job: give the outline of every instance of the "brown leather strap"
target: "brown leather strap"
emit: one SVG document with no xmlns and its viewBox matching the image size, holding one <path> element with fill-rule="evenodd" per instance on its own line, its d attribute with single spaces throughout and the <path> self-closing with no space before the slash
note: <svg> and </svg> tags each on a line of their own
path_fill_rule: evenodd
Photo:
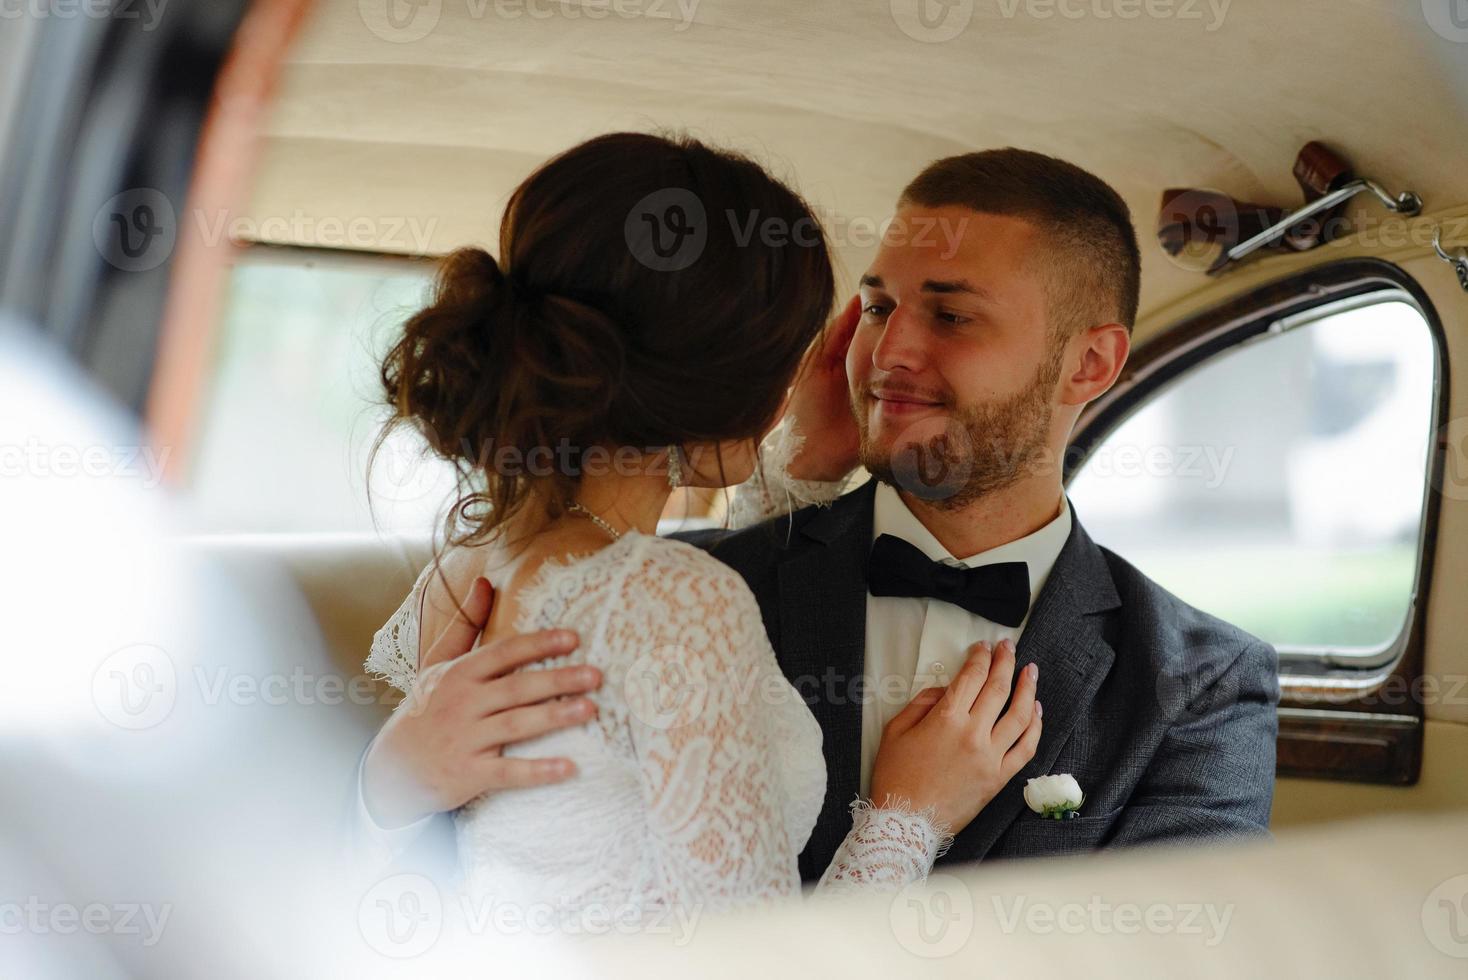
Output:
<svg viewBox="0 0 1468 980">
<path fill-rule="evenodd" d="M 1196 189 L 1172 188 L 1163 191 L 1156 232 L 1160 243 L 1168 254 L 1176 257 L 1188 252 L 1203 271 L 1216 272 L 1228 263 L 1227 251 L 1282 218 L 1283 212 L 1278 208 L 1238 200 L 1218 192 Z"/>
<path fill-rule="evenodd" d="M 1212 190 L 1171 187 L 1163 192 L 1157 225 L 1158 242 L 1169 255 L 1180 256 L 1187 252 L 1205 272 L 1214 273 L 1228 264 L 1227 250 L 1283 219 L 1287 209 L 1242 201 Z M 1316 140 L 1305 145 L 1296 157 L 1293 172 L 1308 204 L 1355 178 L 1346 159 Z M 1269 247 L 1278 250 L 1304 251 L 1315 248 L 1340 234 L 1342 205 L 1293 227 Z"/>
<path fill-rule="evenodd" d="M 1294 165 L 1293 174 L 1305 197 L 1305 203 L 1309 203 L 1338 188 L 1353 179 L 1351 167 L 1344 158 L 1318 141 L 1312 141 L 1301 148 Z M 1283 238 L 1283 245 L 1296 251 L 1306 251 L 1339 236 L 1342 223 L 1339 219 L 1344 204 L 1291 228 Z"/>
</svg>

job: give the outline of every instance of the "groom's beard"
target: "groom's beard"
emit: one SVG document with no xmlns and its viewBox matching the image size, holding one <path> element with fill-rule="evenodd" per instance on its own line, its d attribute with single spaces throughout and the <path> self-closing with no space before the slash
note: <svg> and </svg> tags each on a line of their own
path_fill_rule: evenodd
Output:
<svg viewBox="0 0 1468 980">
<path fill-rule="evenodd" d="M 918 420 L 892 444 L 893 451 L 872 444 L 865 393 L 853 392 L 852 403 L 860 434 L 860 462 L 877 480 L 909 492 L 943 510 L 958 510 L 986 495 L 1005 489 L 1032 473 L 1049 456 L 1047 439 L 1053 414 L 1053 394 L 1063 366 L 1064 348 L 1060 344 L 1024 389 L 1000 402 L 957 409 L 945 416 Z"/>
</svg>

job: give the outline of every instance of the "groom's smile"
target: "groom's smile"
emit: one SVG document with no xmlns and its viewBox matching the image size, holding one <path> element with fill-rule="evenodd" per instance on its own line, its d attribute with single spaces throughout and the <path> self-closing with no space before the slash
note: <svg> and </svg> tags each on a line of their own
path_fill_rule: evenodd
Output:
<svg viewBox="0 0 1468 980">
<path fill-rule="evenodd" d="M 979 455 L 977 473 L 989 487 L 1004 483 L 989 460 L 1011 461 L 1028 456 L 1033 445 L 1046 439 L 1056 379 L 1055 352 L 1047 322 L 1047 274 L 1052 270 L 1035 225 L 1019 217 L 978 212 L 958 205 L 930 208 L 907 205 L 899 208 L 893 227 L 937 226 L 948 233 L 926 239 L 896 235 L 888 236 L 861 282 L 861 317 L 848 353 L 847 370 L 861 440 L 863 465 L 879 476 L 891 470 L 894 458 L 922 445 L 952 456 Z"/>
<path fill-rule="evenodd" d="M 926 395 L 908 386 L 889 384 L 881 384 L 873 387 L 868 394 L 871 411 L 880 416 L 910 418 L 944 407 L 947 401 L 943 398 Z"/>
</svg>

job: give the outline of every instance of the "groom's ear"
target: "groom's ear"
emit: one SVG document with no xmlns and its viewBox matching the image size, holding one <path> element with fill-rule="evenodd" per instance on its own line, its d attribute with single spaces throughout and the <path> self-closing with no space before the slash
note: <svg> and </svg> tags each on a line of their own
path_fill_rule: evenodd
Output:
<svg viewBox="0 0 1468 980">
<path fill-rule="evenodd" d="M 1080 406 L 1094 400 L 1112 387 L 1120 375 L 1130 351 L 1130 334 L 1121 323 L 1108 323 L 1087 328 L 1072 338 L 1068 355 L 1064 361 L 1066 373 L 1060 380 L 1060 400 L 1062 404 Z"/>
</svg>

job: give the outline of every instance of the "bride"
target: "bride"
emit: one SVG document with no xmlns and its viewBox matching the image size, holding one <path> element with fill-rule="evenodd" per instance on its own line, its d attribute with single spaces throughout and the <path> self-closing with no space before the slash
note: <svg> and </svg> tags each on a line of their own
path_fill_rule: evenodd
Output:
<svg viewBox="0 0 1468 980">
<path fill-rule="evenodd" d="M 451 809 L 465 886 L 471 895 L 545 904 L 570 917 L 592 906 L 632 918 L 681 906 L 720 910 L 799 893 L 798 859 L 821 809 L 826 783 L 820 727 L 776 662 L 753 595 L 739 575 L 693 545 L 655 535 L 672 488 L 736 486 L 756 473 L 760 440 L 778 421 L 788 388 L 832 307 L 834 285 L 826 241 L 805 202 L 747 158 L 691 140 L 620 132 L 584 142 L 543 165 L 510 196 L 501 226 L 499 260 L 470 248 L 446 259 L 432 304 L 412 317 L 381 368 L 396 425 L 411 425 L 461 471 L 464 492 L 447 517 L 447 544 L 376 639 L 366 665 L 407 694 L 368 754 L 376 769 L 412 769 L 391 746 L 425 709 L 448 670 L 493 672 L 474 656 L 420 668 L 421 637 L 438 637 L 490 583 L 495 599 L 483 639 L 558 627 L 577 631 L 581 645 L 560 658 L 519 668 L 527 685 L 571 664 L 597 670 L 605 680 L 595 698 L 556 699 L 524 712 L 506 756 L 561 756 L 575 776 L 500 795 L 415 791 L 411 771 L 364 780 L 398 788 L 378 797 L 372 818 L 387 827 Z M 816 890 L 896 886 L 924 878 L 948 841 L 1032 757 L 1039 732 L 1033 682 L 1022 682 L 984 747 L 929 740 L 899 756 L 887 741 L 934 711 L 969 711 L 986 687 L 987 650 L 943 692 L 924 691 L 888 726 L 867 800 L 853 804 L 853 827 Z M 964 788 L 965 809 L 913 795 L 908 771 L 959 752 L 992 752 L 993 786 Z M 496 710 L 488 702 L 466 708 L 475 719 Z M 440 729 L 432 739 L 468 737 Z"/>
</svg>

